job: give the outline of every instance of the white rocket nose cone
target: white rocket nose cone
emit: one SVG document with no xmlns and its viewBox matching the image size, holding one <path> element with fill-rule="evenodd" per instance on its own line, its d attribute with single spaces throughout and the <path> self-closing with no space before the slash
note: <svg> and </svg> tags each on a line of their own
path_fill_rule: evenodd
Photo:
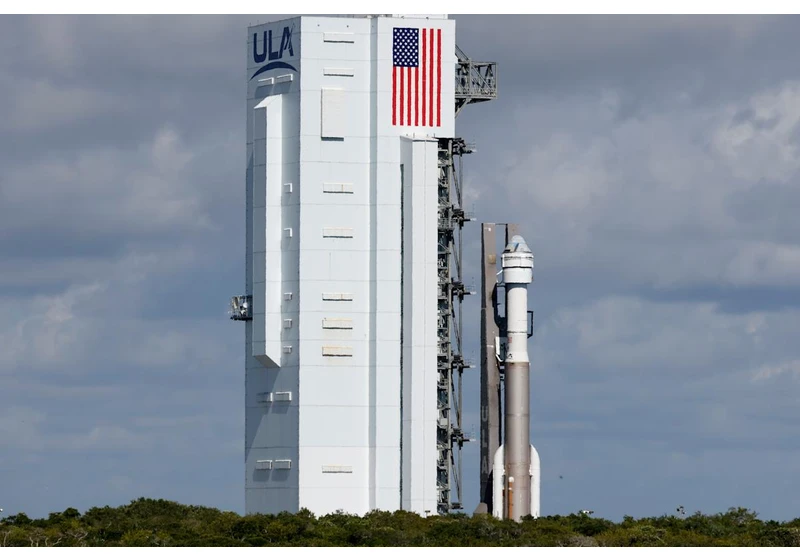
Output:
<svg viewBox="0 0 800 560">
<path fill-rule="evenodd" d="M 505 248 L 504 252 L 508 253 L 515 252 L 525 252 L 529 253 L 531 252 L 523 237 L 519 235 L 514 235 L 509 243 Z"/>
</svg>

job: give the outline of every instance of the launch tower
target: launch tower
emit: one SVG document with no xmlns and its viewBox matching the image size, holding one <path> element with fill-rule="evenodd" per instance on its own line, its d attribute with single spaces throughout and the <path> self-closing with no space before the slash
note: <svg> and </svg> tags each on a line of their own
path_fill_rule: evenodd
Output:
<svg viewBox="0 0 800 560">
<path fill-rule="evenodd" d="M 494 63 L 473 63 L 455 46 L 455 21 L 436 16 L 302 17 L 249 27 L 247 35 L 246 293 L 232 299 L 232 318 L 245 321 L 246 382 L 245 489 L 247 513 L 269 513 L 307 508 L 318 515 L 340 510 L 361 515 L 373 509 L 441 513 L 461 508 L 460 450 L 465 440 L 461 427 L 461 374 L 467 365 L 461 351 L 460 304 L 467 292 L 461 277 L 461 228 L 469 218 L 461 206 L 460 157 L 471 149 L 455 135 L 455 116 L 466 104 L 496 97 Z"/>
</svg>

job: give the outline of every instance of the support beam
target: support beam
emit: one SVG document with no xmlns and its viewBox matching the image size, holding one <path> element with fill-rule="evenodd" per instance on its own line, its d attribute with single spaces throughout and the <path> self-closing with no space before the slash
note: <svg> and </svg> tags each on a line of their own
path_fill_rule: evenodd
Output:
<svg viewBox="0 0 800 560">
<path fill-rule="evenodd" d="M 491 473 L 494 455 L 500 445 L 501 437 L 500 376 L 496 356 L 495 341 L 499 334 L 499 328 L 495 321 L 493 299 L 496 288 L 497 259 L 496 248 L 496 233 L 497 225 L 492 223 L 483 223 L 482 228 L 482 256 L 481 265 L 482 269 L 481 300 L 481 337 L 480 442 L 480 510 L 492 511 L 493 494 Z"/>
</svg>

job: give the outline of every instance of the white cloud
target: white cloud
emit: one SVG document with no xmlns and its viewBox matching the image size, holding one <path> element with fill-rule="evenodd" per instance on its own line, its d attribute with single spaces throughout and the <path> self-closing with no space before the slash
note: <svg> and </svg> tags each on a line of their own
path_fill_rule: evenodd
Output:
<svg viewBox="0 0 800 560">
<path fill-rule="evenodd" d="M 0 364 L 5 375 L 12 375 L 15 369 L 25 364 L 29 365 L 58 366 L 66 368 L 73 364 L 76 356 L 86 350 L 87 343 L 95 342 L 94 337 L 85 323 L 77 319 L 75 314 L 86 313 L 76 308 L 84 305 L 91 306 L 91 299 L 104 288 L 99 284 L 71 287 L 56 296 L 43 296 L 22 300 L 0 301 L 0 307 L 4 312 L 4 316 L 0 323 Z"/>
<path fill-rule="evenodd" d="M 518 66 L 559 64 L 566 67 L 581 63 L 598 65 L 613 60 L 625 61 L 637 72 L 657 69 L 685 56 L 686 51 L 677 47 L 693 46 L 695 56 L 707 56 L 747 46 L 776 20 L 769 17 L 753 17 L 743 18 L 716 16 L 705 17 L 693 16 L 632 16 L 616 17 L 608 15 L 593 16 L 518 15 L 503 21 L 500 31 L 496 25 L 488 24 L 485 16 L 459 16 L 459 36 L 468 38 L 470 42 L 464 41 L 468 53 L 479 58 L 491 55 L 496 60 L 507 60 L 518 62 Z M 503 80 L 508 80 L 509 72 L 502 72 Z"/>
<path fill-rule="evenodd" d="M 55 83 L 52 79 L 43 77 L 35 78 L 0 76 L 0 87 L 11 97 L 0 109 L 6 115 L 0 123 L 0 129 L 6 134 L 35 133 L 78 122 L 89 117 L 106 117 L 129 110 L 134 101 L 123 94 L 112 94 L 105 91 L 62 83 Z"/>
<path fill-rule="evenodd" d="M 721 312 L 713 304 L 682 302 L 654 302 L 635 297 L 604 297 L 590 303 L 561 308 L 537 323 L 531 347 L 533 375 L 554 391 L 601 391 L 605 397 L 613 395 L 613 402 L 651 398 L 650 390 L 655 386 L 671 393 L 662 397 L 720 400 L 731 399 L 731 406 L 746 399 L 753 410 L 768 411 L 767 394 L 752 394 L 751 381 L 768 379 L 783 375 L 800 375 L 800 356 L 790 334 L 800 320 L 800 310 L 793 309 L 735 314 Z M 675 402 L 683 411 L 689 406 Z M 769 388 L 770 394 L 779 389 Z M 785 392 L 780 398 L 791 396 Z"/>
<path fill-rule="evenodd" d="M 597 199 L 606 195 L 610 184 L 614 181 L 613 170 L 607 163 L 612 156 L 613 148 L 605 139 L 595 138 L 592 142 L 586 143 L 569 134 L 558 132 L 548 138 L 544 145 L 534 145 L 524 159 L 524 169 L 539 170 L 546 172 L 546 179 L 538 173 L 525 174 L 521 173 L 513 175 L 508 184 L 515 199 L 518 194 L 527 195 L 527 202 L 544 212 L 554 212 L 577 217 L 592 208 Z"/>
<path fill-rule="evenodd" d="M 58 76 L 69 76 L 99 67 L 105 70 L 104 74 L 113 74 L 119 67 L 131 72 L 144 70 L 148 73 L 203 76 L 202 72 L 219 73 L 231 69 L 231 57 L 242 51 L 234 45 L 219 42 L 220 35 L 232 33 L 241 38 L 248 21 L 244 16 L 143 16 L 132 17 L 108 16 L 83 17 L 43 16 L 20 20 L 20 27 L 30 39 L 26 43 L 39 71 Z M 146 36 L 142 35 L 142 29 L 147 29 Z"/>
<path fill-rule="evenodd" d="M 736 177 L 754 183 L 764 179 L 784 182 L 790 180 L 800 168 L 800 147 L 798 143 L 798 125 L 800 121 L 800 82 L 788 82 L 777 88 L 757 94 L 745 102 L 728 107 L 725 112 L 725 119 L 715 132 L 712 143 Z"/>
<path fill-rule="evenodd" d="M 497 216 L 520 223 L 543 268 L 572 274 L 593 266 L 600 276 L 621 285 L 649 286 L 660 290 L 700 285 L 800 287 L 800 250 L 791 243 L 790 216 L 777 216 L 768 209 L 751 209 L 756 180 L 790 181 L 800 167 L 794 130 L 800 126 L 800 83 L 788 82 L 778 88 L 743 97 L 724 109 L 676 103 L 634 118 L 619 119 L 620 91 L 605 89 L 594 94 L 578 93 L 569 97 L 532 97 L 497 124 L 494 130 L 506 130 L 510 125 L 525 132 L 524 141 L 496 153 L 492 146 L 475 158 L 498 160 L 498 164 L 467 166 L 469 184 L 486 184 L 475 205 L 480 209 L 478 220 L 499 221 Z"/>
<path fill-rule="evenodd" d="M 24 21 L 24 29 L 31 38 L 28 44 L 35 56 L 40 63 L 39 68 L 43 67 L 63 73 L 74 72 L 80 60 L 81 38 L 86 38 L 81 29 L 84 24 L 80 18 L 71 17 L 41 16 Z"/>
<path fill-rule="evenodd" d="M 800 358 L 776 365 L 764 365 L 757 370 L 754 375 L 754 380 L 759 381 L 785 375 L 790 375 L 796 378 L 800 378 Z"/>
<path fill-rule="evenodd" d="M 763 242 L 754 242 L 743 245 L 729 263 L 724 273 L 724 279 L 736 286 L 781 286 L 796 287 L 800 286 L 800 245 L 787 245 Z"/>
<path fill-rule="evenodd" d="M 169 233 L 207 230 L 214 228 L 206 192 L 198 188 L 192 166 L 194 152 L 170 125 L 166 125 L 155 132 L 152 139 L 131 151 L 112 147 L 88 149 L 73 155 L 44 159 L 35 166 L 19 165 L 0 172 L 0 182 L 7 216 L 3 225 L 6 231 L 49 232 L 58 227 L 58 233 L 73 236 L 78 234 L 105 235 Z"/>
<path fill-rule="evenodd" d="M 746 355 L 749 336 L 746 334 L 752 320 L 748 316 L 724 314 L 716 311 L 714 304 L 672 303 L 656 303 L 634 297 L 606 297 L 582 306 L 561 308 L 539 326 L 535 338 L 535 355 L 540 355 L 542 371 L 556 369 L 555 363 L 586 362 L 597 368 L 622 376 L 635 375 L 641 378 L 661 376 L 667 369 L 675 379 L 714 374 L 716 365 L 727 361 L 731 354 Z M 762 321 L 769 321 L 762 313 Z"/>
<path fill-rule="evenodd" d="M 208 330 L 210 321 L 206 319 L 141 318 L 137 316 L 140 308 L 150 302 L 148 291 L 153 285 L 171 278 L 173 274 L 195 263 L 195 253 L 180 248 L 149 253 L 129 253 L 116 260 L 109 260 L 92 282 L 71 284 L 54 295 L 37 295 L 0 298 L 0 374 L 23 378 L 30 370 L 50 371 L 63 375 L 78 375 L 96 370 L 104 364 L 115 364 L 119 367 L 137 366 L 146 371 L 170 366 L 195 367 L 199 364 L 214 365 L 224 362 L 224 343 Z M 227 326 L 221 313 L 218 324 Z M 169 309 L 164 309 L 164 315 L 169 316 Z"/>
</svg>

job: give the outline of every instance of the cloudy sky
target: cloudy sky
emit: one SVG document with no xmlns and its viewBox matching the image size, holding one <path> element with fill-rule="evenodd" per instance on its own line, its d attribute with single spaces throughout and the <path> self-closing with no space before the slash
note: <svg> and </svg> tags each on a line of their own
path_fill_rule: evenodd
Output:
<svg viewBox="0 0 800 560">
<path fill-rule="evenodd" d="M 458 119 L 457 132 L 479 148 L 465 160 L 468 205 L 481 221 L 517 221 L 536 256 L 532 303 L 537 319 L 532 346 L 533 434 L 543 462 L 542 513 L 565 514 L 586 508 L 611 519 L 673 513 L 678 506 L 710 513 L 741 505 L 772 519 L 800 518 L 800 336 L 800 68 L 797 18 L 457 16 L 457 42 L 472 58 L 498 61 L 500 95 L 496 101 L 467 108 Z M 227 303 L 244 285 L 244 45 L 246 25 L 278 16 L 226 17 L 5 17 L 0 20 L 0 508 L 40 516 L 67 508 L 123 504 L 141 495 L 244 512 L 243 325 L 227 320 Z M 466 510 L 477 504 L 478 443 L 465 447 Z M 472 369 L 466 381 L 467 428 L 477 435 L 478 372 Z M 467 280 L 479 281 L 479 224 L 467 229 Z M 468 355 L 478 360 L 476 300 L 467 337 Z"/>
</svg>

